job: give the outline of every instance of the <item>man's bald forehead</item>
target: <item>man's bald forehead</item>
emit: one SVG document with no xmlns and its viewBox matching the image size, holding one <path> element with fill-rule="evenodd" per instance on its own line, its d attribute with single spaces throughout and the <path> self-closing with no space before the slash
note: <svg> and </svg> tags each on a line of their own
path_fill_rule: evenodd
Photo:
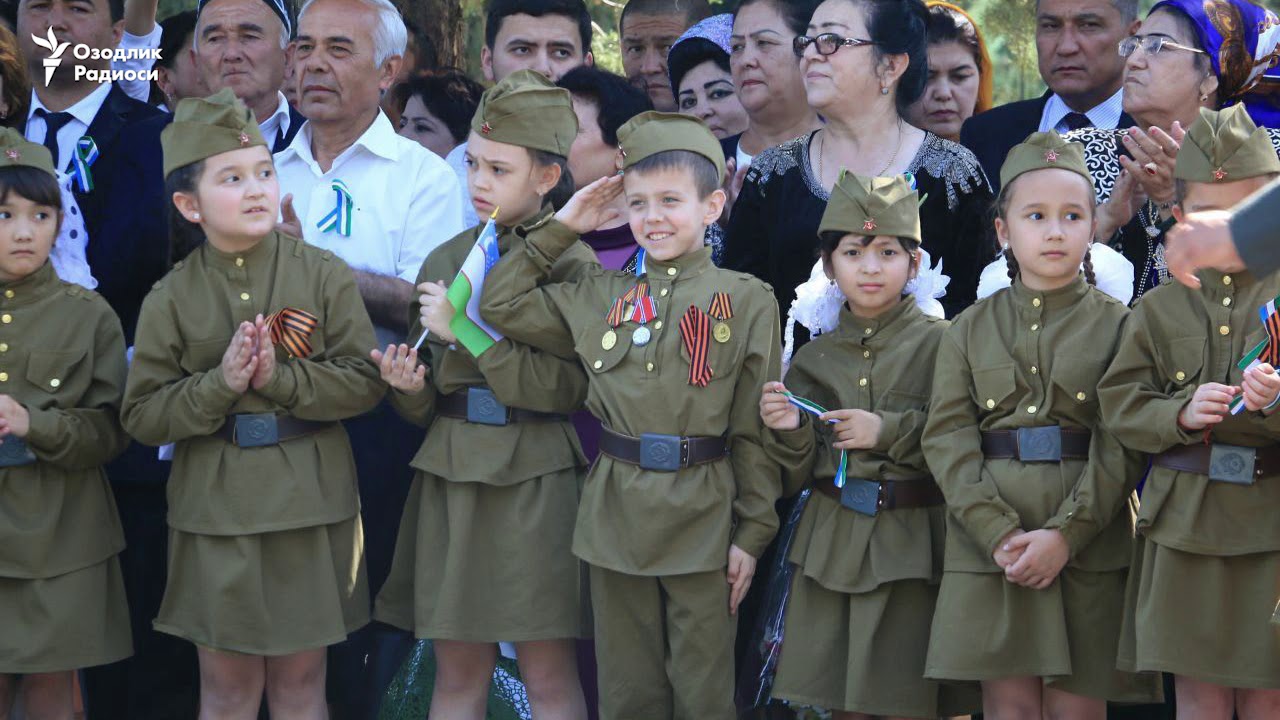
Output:
<svg viewBox="0 0 1280 720">
<path fill-rule="evenodd" d="M 620 25 L 624 24 L 629 14 L 646 15 L 682 15 L 688 27 L 714 14 L 707 0 L 629 0 L 624 7 L 619 21 Z"/>
</svg>

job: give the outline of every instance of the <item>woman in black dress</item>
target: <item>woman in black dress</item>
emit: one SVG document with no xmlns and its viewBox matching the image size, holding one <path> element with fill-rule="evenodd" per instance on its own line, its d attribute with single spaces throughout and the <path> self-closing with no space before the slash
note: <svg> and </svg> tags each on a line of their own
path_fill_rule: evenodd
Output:
<svg viewBox="0 0 1280 720">
<path fill-rule="evenodd" d="M 808 101 L 827 123 L 820 129 L 765 152 L 754 159 L 729 223 L 722 266 L 752 274 L 772 284 L 784 318 L 799 284 L 807 280 L 817 256 L 817 228 L 832 188 L 843 169 L 865 176 L 890 176 L 911 172 L 921 196 L 922 244 L 952 281 L 942 302 L 950 317 L 974 302 L 979 271 L 995 256 L 987 227 L 992 195 L 988 181 L 971 151 L 913 127 L 905 120 L 906 109 L 921 95 L 927 78 L 927 10 L 922 0 L 827 0 L 815 10 L 806 35 L 796 39 Z"/>
</svg>

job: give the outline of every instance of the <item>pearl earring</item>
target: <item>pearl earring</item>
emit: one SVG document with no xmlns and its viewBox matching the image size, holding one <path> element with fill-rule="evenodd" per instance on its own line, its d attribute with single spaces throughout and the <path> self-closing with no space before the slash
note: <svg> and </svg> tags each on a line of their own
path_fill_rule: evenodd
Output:
<svg viewBox="0 0 1280 720">
<path fill-rule="evenodd" d="M 198 220 L 201 218 L 201 214 L 199 212 L 195 212 L 197 213 L 194 213 L 194 217 L 197 221 Z"/>
<path fill-rule="evenodd" d="M 889 88 L 885 87 L 882 87 L 880 91 L 882 95 L 886 95 L 889 94 Z"/>
</svg>

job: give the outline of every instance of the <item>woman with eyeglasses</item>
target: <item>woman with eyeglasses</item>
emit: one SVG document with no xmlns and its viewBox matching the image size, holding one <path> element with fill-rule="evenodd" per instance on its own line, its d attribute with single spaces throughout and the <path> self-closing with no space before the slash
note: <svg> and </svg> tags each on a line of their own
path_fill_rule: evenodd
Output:
<svg viewBox="0 0 1280 720">
<path fill-rule="evenodd" d="M 1185 129 L 1197 118 L 1201 107 L 1213 109 L 1243 103 L 1256 124 L 1265 128 L 1280 149 L 1280 81 L 1268 76 L 1280 38 L 1276 15 L 1249 0 L 1164 0 L 1155 4 L 1136 34 L 1121 41 L 1118 51 L 1126 60 L 1123 99 L 1124 110 L 1135 119 L 1135 127 L 1126 130 L 1082 129 L 1066 136 L 1083 144 L 1099 202 L 1096 239 L 1123 253 L 1135 265 L 1134 301 L 1169 277 L 1163 243 L 1165 233 L 1174 223 L 1172 212 L 1175 199 L 1174 166 Z"/>
<path fill-rule="evenodd" d="M 816 256 L 817 228 L 833 186 L 843 171 L 874 178 L 911 174 L 922 200 L 920 210 L 924 247 L 952 279 L 942 302 L 950 317 L 974 302 L 979 271 L 994 255 L 984 222 L 992 196 L 986 177 L 971 151 L 912 126 L 905 117 L 908 109 L 922 94 L 927 78 L 927 8 L 922 0 L 826 0 L 815 11 L 804 34 L 792 43 L 799 58 L 808 105 L 826 121 L 821 128 L 762 153 L 754 159 L 728 224 L 723 266 L 757 276 L 772 284 L 784 318 L 799 285 L 808 279 Z M 796 328 L 796 347 L 806 340 L 802 326 Z"/>
</svg>

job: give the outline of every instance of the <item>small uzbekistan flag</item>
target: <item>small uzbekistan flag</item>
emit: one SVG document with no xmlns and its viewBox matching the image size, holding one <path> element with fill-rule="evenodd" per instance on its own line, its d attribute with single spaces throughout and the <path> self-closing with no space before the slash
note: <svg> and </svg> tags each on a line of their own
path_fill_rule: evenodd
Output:
<svg viewBox="0 0 1280 720">
<path fill-rule="evenodd" d="M 1274 367 L 1280 366 L 1280 314 L 1277 310 L 1277 303 L 1280 302 L 1280 296 L 1259 307 L 1259 318 L 1267 333 L 1267 337 L 1254 346 L 1236 365 L 1242 372 L 1264 363 L 1270 364 Z M 1238 394 L 1229 404 L 1230 414 L 1237 415 L 1245 410 L 1243 394 Z"/>
<path fill-rule="evenodd" d="M 495 209 L 446 293 L 446 297 L 455 310 L 455 314 L 450 323 L 450 328 L 461 344 L 477 357 L 505 337 L 481 318 L 479 306 L 486 276 L 500 258 L 495 221 L 497 210 Z"/>
</svg>

